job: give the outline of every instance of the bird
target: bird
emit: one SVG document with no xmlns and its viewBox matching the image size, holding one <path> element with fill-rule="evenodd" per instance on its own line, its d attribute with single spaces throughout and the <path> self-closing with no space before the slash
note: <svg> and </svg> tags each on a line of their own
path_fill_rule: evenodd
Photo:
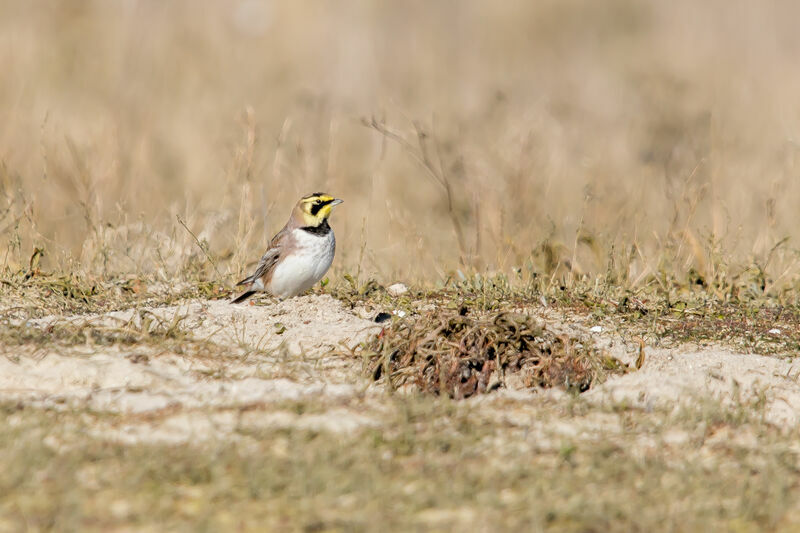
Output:
<svg viewBox="0 0 800 533">
<path fill-rule="evenodd" d="M 237 287 L 244 287 L 244 291 L 230 303 L 234 304 L 243 302 L 257 292 L 266 292 L 280 299 L 284 299 L 296 296 L 308 290 L 324 276 L 333 261 L 336 243 L 334 233 L 328 221 L 332 208 L 344 201 L 327 194 L 318 192 L 301 197 L 295 206 L 286 224 L 270 241 L 266 251 L 260 260 L 253 274 L 237 283 Z"/>
</svg>

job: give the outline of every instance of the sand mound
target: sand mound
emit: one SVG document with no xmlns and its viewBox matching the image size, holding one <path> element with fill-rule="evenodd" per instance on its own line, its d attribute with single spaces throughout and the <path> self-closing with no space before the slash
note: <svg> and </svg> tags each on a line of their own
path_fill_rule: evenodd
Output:
<svg viewBox="0 0 800 533">
<path fill-rule="evenodd" d="M 348 347 L 362 341 L 376 329 L 374 324 L 345 310 L 339 302 L 328 296 L 307 296 L 265 305 L 232 305 L 224 301 L 194 301 L 172 307 L 135 309 L 99 315 L 42 318 L 29 324 L 45 331 L 51 326 L 68 324 L 82 328 L 111 327 L 152 328 L 154 323 L 179 323 L 183 335 L 214 344 L 216 356 L 206 357 L 166 350 L 157 344 L 100 346 L 92 344 L 58 347 L 0 358 L 0 398 L 37 406 L 68 409 L 87 408 L 93 411 L 123 414 L 164 414 L 142 422 L 115 429 L 123 440 L 132 441 L 138 438 L 163 439 L 174 441 L 210 434 L 209 412 L 240 409 L 249 406 L 315 399 L 336 406 L 362 396 L 364 387 L 352 360 L 331 355 L 332 350 Z M 332 419 L 341 423 L 322 422 L 323 416 L 318 416 L 320 428 L 334 430 L 369 423 L 368 419 L 356 416 L 348 420 L 346 405 Z M 230 415 L 219 413 L 215 416 L 225 418 Z"/>
</svg>

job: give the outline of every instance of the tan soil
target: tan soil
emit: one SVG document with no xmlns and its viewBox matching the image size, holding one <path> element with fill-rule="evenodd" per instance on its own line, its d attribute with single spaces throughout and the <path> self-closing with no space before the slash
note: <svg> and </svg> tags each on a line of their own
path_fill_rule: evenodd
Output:
<svg viewBox="0 0 800 533">
<path fill-rule="evenodd" d="M 244 428 L 299 427 L 331 432 L 348 432 L 378 424 L 385 397 L 383 390 L 362 378 L 360 362 L 341 354 L 380 329 L 373 322 L 346 309 L 332 297 L 314 295 L 260 305 L 232 305 L 224 301 L 194 301 L 179 306 L 65 318 L 50 317 L 34 322 L 41 328 L 60 320 L 83 324 L 121 324 L 138 321 L 144 310 L 168 322 L 185 315 L 181 326 L 195 338 L 207 339 L 222 347 L 223 356 L 208 358 L 161 352 L 156 347 L 118 345 L 111 348 L 90 345 L 0 356 L 0 398 L 31 405 L 68 409 L 78 407 L 109 414 L 95 427 L 94 435 L 130 443 L 145 441 L 175 442 L 218 437 L 234 438 Z M 800 366 L 788 359 L 734 353 L 716 348 L 666 350 L 646 348 L 646 360 L 642 370 L 611 379 L 581 396 L 587 401 L 648 407 L 680 404 L 711 397 L 733 402 L 762 395 L 767 419 L 779 425 L 796 425 L 800 420 Z M 559 392 L 503 391 L 492 398 L 475 399 L 488 405 L 498 403 L 506 419 L 531 410 L 541 398 L 560 398 Z M 633 342 L 568 324 L 551 315 L 546 318 L 553 328 L 566 328 L 594 338 L 623 360 L 635 358 Z M 551 422 L 552 429 L 578 435 L 591 430 L 564 420 Z M 300 414 L 285 407 L 287 403 L 309 400 L 320 406 L 316 411 Z"/>
</svg>

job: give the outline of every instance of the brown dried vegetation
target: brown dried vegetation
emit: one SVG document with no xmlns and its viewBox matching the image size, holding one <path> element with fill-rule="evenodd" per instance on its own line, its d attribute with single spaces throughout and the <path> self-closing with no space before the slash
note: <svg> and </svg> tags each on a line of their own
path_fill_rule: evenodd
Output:
<svg viewBox="0 0 800 533">
<path fill-rule="evenodd" d="M 570 391 L 583 392 L 610 371 L 623 372 L 626 367 L 582 339 L 554 333 L 530 315 L 506 311 L 483 315 L 471 313 L 466 306 L 456 309 L 438 309 L 408 320 L 398 320 L 386 328 L 362 351 L 368 371 L 376 381 L 384 377 L 391 388 L 413 385 L 425 392 L 459 399 L 490 391 L 503 386 L 515 388 L 560 387 Z"/>
</svg>

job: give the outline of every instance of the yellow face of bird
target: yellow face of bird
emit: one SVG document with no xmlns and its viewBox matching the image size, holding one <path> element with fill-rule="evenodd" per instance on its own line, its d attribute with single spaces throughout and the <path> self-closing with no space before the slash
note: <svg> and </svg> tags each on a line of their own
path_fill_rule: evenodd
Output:
<svg viewBox="0 0 800 533">
<path fill-rule="evenodd" d="M 323 223 L 330 215 L 333 207 L 343 202 L 343 201 L 323 193 L 315 193 L 304 197 L 299 201 L 298 206 L 303 215 L 303 219 L 306 225 L 316 227 Z"/>
</svg>

